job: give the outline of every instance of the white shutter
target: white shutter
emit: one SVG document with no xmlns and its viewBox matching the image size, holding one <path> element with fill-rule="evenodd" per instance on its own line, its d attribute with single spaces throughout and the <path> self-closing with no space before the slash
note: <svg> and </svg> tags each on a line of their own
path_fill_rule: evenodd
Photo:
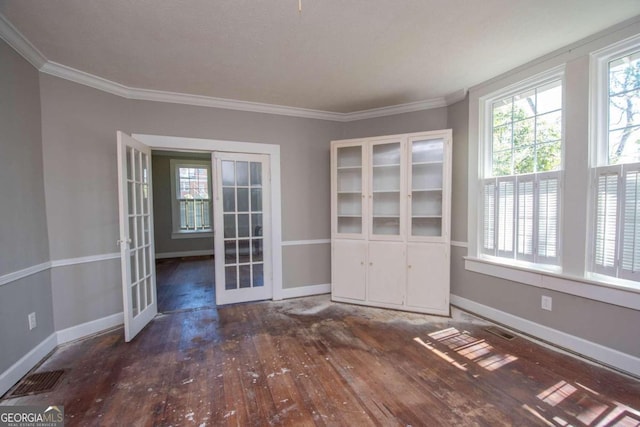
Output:
<svg viewBox="0 0 640 427">
<path fill-rule="evenodd" d="M 538 209 L 537 228 L 537 257 L 539 262 L 552 263 L 558 264 L 559 212 L 559 198 L 560 176 L 559 172 L 552 172 L 538 175 L 538 186 L 537 205 Z"/>
<path fill-rule="evenodd" d="M 484 202 L 483 207 L 483 252 L 494 255 L 495 253 L 495 219 L 496 221 L 495 212 L 496 208 L 495 204 L 496 194 L 496 188 L 495 179 L 489 179 L 484 182 L 483 189 L 483 198 Z"/>
<path fill-rule="evenodd" d="M 618 207 L 618 189 L 619 173 L 608 168 L 599 170 L 597 174 L 596 199 L 596 226 L 594 244 L 594 270 L 599 273 L 616 276 L 617 219 Z"/>
<path fill-rule="evenodd" d="M 624 168 L 624 179 L 623 183 L 624 189 L 624 199 L 622 203 L 622 231 L 621 235 L 619 277 L 632 280 L 640 280 L 640 225 L 638 216 L 640 213 L 640 172 L 635 164 L 635 168 L 631 170 Z"/>
<path fill-rule="evenodd" d="M 515 211 L 515 177 L 501 178 L 497 180 L 497 224 L 497 255 L 504 257 L 513 257 L 514 247 L 514 233 Z"/>
<path fill-rule="evenodd" d="M 534 180 L 532 175 L 524 177 L 519 177 L 517 183 L 517 258 L 527 260 L 533 261 L 534 249 L 534 215 L 535 211 L 534 200 Z"/>
</svg>

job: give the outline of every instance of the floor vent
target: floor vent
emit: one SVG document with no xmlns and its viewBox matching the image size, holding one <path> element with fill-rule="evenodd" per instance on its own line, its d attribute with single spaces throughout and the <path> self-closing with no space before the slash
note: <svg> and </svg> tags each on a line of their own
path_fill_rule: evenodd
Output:
<svg viewBox="0 0 640 427">
<path fill-rule="evenodd" d="M 510 341 L 516 338 L 516 336 L 504 330 L 497 327 L 488 327 L 484 329 L 489 332 L 506 340 Z"/>
<path fill-rule="evenodd" d="M 50 391 L 54 389 L 64 374 L 64 370 L 54 370 L 56 371 L 51 371 L 31 374 L 24 378 L 22 380 L 14 390 L 10 393 L 9 398 L 38 394 Z"/>
</svg>

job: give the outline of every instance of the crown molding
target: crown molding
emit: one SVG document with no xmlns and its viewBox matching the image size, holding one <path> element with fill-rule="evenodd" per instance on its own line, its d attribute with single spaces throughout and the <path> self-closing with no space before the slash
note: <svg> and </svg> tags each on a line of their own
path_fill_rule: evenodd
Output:
<svg viewBox="0 0 640 427">
<path fill-rule="evenodd" d="M 446 107 L 447 105 L 444 97 L 432 99 L 378 108 L 347 113 L 340 113 L 340 121 L 347 122 L 394 115 L 431 109 L 435 108 Z"/>
<path fill-rule="evenodd" d="M 25 37 L 12 25 L 4 15 L 0 13 L 0 36 L 3 40 L 37 69 L 40 69 L 47 61 L 46 57 Z"/>
<path fill-rule="evenodd" d="M 458 90 L 445 96 L 445 101 L 447 106 L 454 104 L 465 99 L 468 92 L 466 88 L 465 88 Z"/>
<path fill-rule="evenodd" d="M 445 97 L 347 113 L 343 113 L 238 100 L 164 91 L 130 87 L 62 64 L 47 60 L 45 56 L 0 13 L 0 38 L 4 39 L 9 45 L 41 72 L 53 76 L 87 86 L 108 93 L 128 99 L 161 102 L 261 113 L 316 119 L 340 122 L 348 122 L 444 107 L 460 100 L 466 95 L 466 90 L 459 91 Z"/>
<path fill-rule="evenodd" d="M 74 82 L 118 96 L 126 98 L 130 98 L 131 89 L 123 85 L 86 72 L 51 61 L 47 61 L 39 70 L 40 72 Z"/>
</svg>

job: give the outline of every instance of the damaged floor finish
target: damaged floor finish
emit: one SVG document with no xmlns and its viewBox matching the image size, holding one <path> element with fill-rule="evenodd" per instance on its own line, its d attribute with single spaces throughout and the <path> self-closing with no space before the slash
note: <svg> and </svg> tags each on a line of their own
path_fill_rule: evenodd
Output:
<svg viewBox="0 0 640 427">
<path fill-rule="evenodd" d="M 67 426 L 108 425 L 146 426 L 291 425 L 413 425 L 638 425 L 640 421 L 640 382 L 543 347 L 518 337 L 510 342 L 486 331 L 487 323 L 457 312 L 453 319 L 331 303 L 326 295 L 279 302 L 267 302 L 171 313 L 157 317 L 132 343 L 124 343 L 121 328 L 61 347 L 38 368 L 38 372 L 62 368 L 68 373 L 53 393 L 3 400 L 1 405 L 64 405 Z"/>
</svg>

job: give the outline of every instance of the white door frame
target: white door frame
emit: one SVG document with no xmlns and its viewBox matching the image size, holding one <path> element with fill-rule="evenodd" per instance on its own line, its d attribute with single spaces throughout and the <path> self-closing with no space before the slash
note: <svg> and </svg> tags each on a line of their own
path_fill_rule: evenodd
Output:
<svg viewBox="0 0 640 427">
<path fill-rule="evenodd" d="M 184 151 L 229 152 L 269 155 L 271 171 L 271 196 L 270 200 L 271 210 L 271 226 L 272 236 L 271 240 L 273 300 L 283 300 L 282 271 L 282 263 L 281 192 L 280 167 L 280 146 L 275 144 L 269 144 L 205 139 L 139 134 L 131 134 L 136 139 L 151 147 L 152 150 Z"/>
</svg>

